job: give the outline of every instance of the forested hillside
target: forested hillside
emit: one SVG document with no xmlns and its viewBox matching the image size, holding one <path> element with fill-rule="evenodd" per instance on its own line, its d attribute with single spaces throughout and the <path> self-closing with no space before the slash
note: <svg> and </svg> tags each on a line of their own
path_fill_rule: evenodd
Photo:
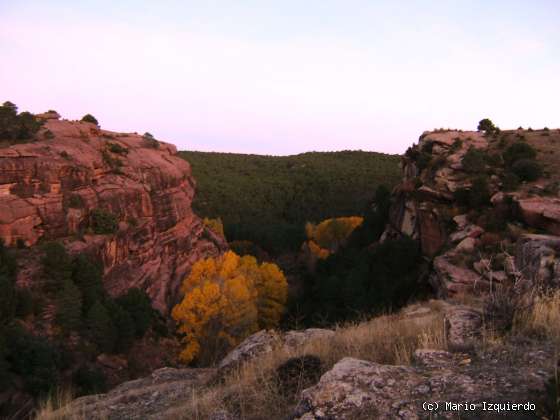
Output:
<svg viewBox="0 0 560 420">
<path fill-rule="evenodd" d="M 250 240 L 270 251 L 275 252 L 300 247 L 305 236 L 304 227 L 306 222 L 318 222 L 331 217 L 363 214 L 378 185 L 383 184 L 390 188 L 400 180 L 399 156 L 359 151 L 348 151 L 321 153 L 313 152 L 290 156 L 270 156 L 186 151 L 179 154 L 191 164 L 197 187 L 193 207 L 200 216 L 214 218 L 220 217 L 224 224 L 225 233 L 228 240 Z"/>
</svg>

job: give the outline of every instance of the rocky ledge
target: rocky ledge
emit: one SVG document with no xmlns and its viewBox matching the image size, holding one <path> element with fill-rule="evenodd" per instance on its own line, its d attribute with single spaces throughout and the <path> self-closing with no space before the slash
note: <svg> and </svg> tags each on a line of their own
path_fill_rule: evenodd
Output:
<svg viewBox="0 0 560 420">
<path fill-rule="evenodd" d="M 146 291 L 152 299 L 154 307 L 165 313 L 176 301 L 180 282 L 196 260 L 221 253 L 227 246 L 224 239 L 207 229 L 190 208 L 195 186 L 189 164 L 177 156 L 175 146 L 135 134 L 113 132 L 102 130 L 92 123 L 47 118 L 37 140 L 0 149 L 0 237 L 8 246 L 33 247 L 41 241 L 62 240 L 71 253 L 85 252 L 96 256 L 103 262 L 105 288 L 113 295 L 118 295 L 130 288 L 137 287 Z M 101 210 L 112 217 L 116 226 L 109 234 L 92 228 L 94 212 Z M 25 286 L 33 280 L 35 264 L 31 259 L 20 272 L 18 283 Z"/>
</svg>

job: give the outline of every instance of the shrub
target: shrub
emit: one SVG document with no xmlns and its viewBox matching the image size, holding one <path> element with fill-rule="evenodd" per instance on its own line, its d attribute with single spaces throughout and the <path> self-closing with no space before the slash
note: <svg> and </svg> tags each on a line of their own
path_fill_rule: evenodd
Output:
<svg viewBox="0 0 560 420">
<path fill-rule="evenodd" d="M 67 281 L 71 281 L 72 273 L 72 264 L 71 259 L 63 245 L 58 242 L 51 242 L 44 245 L 43 249 L 45 253 L 42 259 L 43 273 L 43 278 L 45 283 L 45 287 L 48 292 L 58 292 Z"/>
<path fill-rule="evenodd" d="M 528 159 L 520 159 L 514 163 L 512 167 L 512 171 L 518 176 L 520 180 L 525 181 L 533 181 L 537 179 L 542 176 L 542 169 L 538 162 L 534 160 Z"/>
<path fill-rule="evenodd" d="M 77 194 L 70 194 L 68 197 L 68 204 L 67 204 L 69 208 L 83 208 L 84 206 L 84 201 L 81 195 Z"/>
<path fill-rule="evenodd" d="M 152 308 L 150 299 L 146 292 L 137 288 L 132 288 L 127 291 L 127 293 L 119 297 L 116 302 L 125 310 L 130 314 L 134 324 L 135 335 L 139 338 L 143 337 L 153 321 L 154 315 L 154 309 Z"/>
<path fill-rule="evenodd" d="M 82 117 L 81 121 L 84 122 L 92 123 L 96 125 L 99 125 L 98 121 L 94 116 L 90 114 L 87 114 Z"/>
<path fill-rule="evenodd" d="M 117 143 L 108 143 L 107 146 L 109 151 L 113 153 L 124 155 L 128 154 L 128 149 L 124 147 Z"/>
<path fill-rule="evenodd" d="M 0 107 L 0 139 L 5 140 L 18 141 L 33 138 L 42 125 L 41 122 L 37 121 L 33 115 L 28 112 L 23 112 L 18 114 L 16 105 L 8 101 Z"/>
<path fill-rule="evenodd" d="M 462 160 L 463 169 L 470 173 L 479 173 L 485 171 L 485 153 L 480 150 L 471 147 L 464 156 Z"/>
<path fill-rule="evenodd" d="M 537 154 L 535 149 L 527 143 L 521 142 L 516 142 L 511 145 L 507 148 L 503 154 L 503 158 L 506 164 L 510 166 L 518 160 L 523 159 L 535 159 Z"/>
<path fill-rule="evenodd" d="M 463 142 L 458 136 L 457 138 L 455 138 L 453 143 L 450 149 L 453 153 L 454 152 L 458 150 L 461 149 Z"/>
<path fill-rule="evenodd" d="M 118 228 L 118 221 L 117 217 L 113 214 L 107 211 L 100 209 L 94 209 L 91 213 L 91 223 L 94 233 L 99 234 L 112 234 L 116 232 Z"/>
<path fill-rule="evenodd" d="M 89 310 L 87 314 L 86 321 L 89 337 L 97 346 L 100 352 L 109 353 L 113 351 L 117 339 L 116 330 L 114 326 L 110 315 L 106 307 L 101 302 L 97 301 Z"/>
<path fill-rule="evenodd" d="M 322 373 L 322 363 L 320 358 L 315 355 L 307 354 L 302 356 L 292 357 L 277 367 L 276 371 L 280 387 L 280 391 L 286 396 L 290 398 L 299 394 L 300 391 L 316 383 L 319 379 Z"/>
<path fill-rule="evenodd" d="M 487 178 L 483 176 L 480 176 L 475 179 L 472 184 L 469 194 L 469 204 L 471 208 L 475 208 L 489 204 L 490 196 L 488 185 Z"/>
<path fill-rule="evenodd" d="M 148 147 L 155 148 L 159 148 L 160 144 L 159 143 L 151 133 L 147 132 L 145 134 L 144 132 L 143 138 L 147 144 Z"/>
<path fill-rule="evenodd" d="M 77 394 L 76 396 L 81 396 L 91 394 L 99 394 L 107 391 L 106 379 L 103 371 L 95 367 L 82 366 L 77 370 L 75 371 L 72 377 L 72 381 Z"/>
<path fill-rule="evenodd" d="M 502 179 L 502 187 L 504 191 L 513 191 L 517 189 L 520 183 L 520 179 L 516 174 L 511 172 L 507 172 Z"/>
<path fill-rule="evenodd" d="M 58 369 L 62 363 L 61 354 L 60 350 L 56 348 L 45 338 L 34 336 L 30 334 L 17 324 L 4 331 L 5 340 L 8 353 L 6 357 L 11 366 L 13 372 L 22 376 L 24 381 L 26 390 L 35 396 L 43 395 L 54 389 L 57 385 L 59 380 Z"/>
<path fill-rule="evenodd" d="M 120 173 L 122 169 L 119 169 L 123 166 L 123 162 L 118 158 L 114 158 L 107 150 L 103 150 L 102 152 L 102 156 L 105 163 L 116 173 Z"/>
<path fill-rule="evenodd" d="M 47 129 L 44 134 L 44 138 L 47 139 L 53 139 L 55 137 L 53 133 L 50 129 Z"/>
<path fill-rule="evenodd" d="M 492 133 L 496 128 L 492 121 L 487 118 L 483 118 L 485 119 L 480 120 L 477 129 L 479 131 L 483 131 L 488 134 L 488 133 Z"/>
</svg>

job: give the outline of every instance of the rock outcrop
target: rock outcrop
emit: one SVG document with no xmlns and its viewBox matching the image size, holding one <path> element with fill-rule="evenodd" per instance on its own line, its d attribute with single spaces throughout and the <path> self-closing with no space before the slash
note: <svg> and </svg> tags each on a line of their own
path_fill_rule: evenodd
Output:
<svg viewBox="0 0 560 420">
<path fill-rule="evenodd" d="M 139 287 L 148 293 L 157 309 L 165 313 L 176 302 L 178 289 L 182 279 L 196 260 L 224 252 L 226 245 L 225 240 L 207 229 L 190 208 L 196 187 L 188 163 L 176 155 L 176 148 L 170 144 L 152 141 L 136 134 L 116 133 L 100 129 L 92 123 L 59 120 L 56 114 L 42 116 L 45 122 L 38 136 L 41 140 L 0 149 L 0 237 L 8 246 L 34 247 L 39 241 L 62 240 L 71 253 L 84 252 L 97 256 L 103 263 L 105 288 L 113 295 L 118 295 L 133 287 Z M 110 234 L 96 234 L 92 226 L 92 216 L 95 209 L 101 209 L 112 217 L 118 224 L 116 231 Z M 31 262 L 20 274 L 20 284 L 28 284 L 33 273 Z"/>
<path fill-rule="evenodd" d="M 524 183 L 513 191 L 505 190 L 503 180 L 508 168 L 501 163 L 506 144 L 520 142 L 518 132 L 501 132 L 500 137 L 487 135 L 481 132 L 467 132 L 452 130 L 440 130 L 433 132 L 425 132 L 420 138 L 418 145 L 410 149 L 402 159 L 403 181 L 394 190 L 388 225 L 381 240 L 396 238 L 405 235 L 418 240 L 425 258 L 433 262 L 429 282 L 439 297 L 451 298 L 457 295 L 486 293 L 495 286 L 510 281 L 526 288 L 536 284 L 556 287 L 560 286 L 558 262 L 560 236 L 560 198 L 555 197 L 540 184 Z M 489 196 L 489 200 L 482 198 L 484 205 L 476 206 L 469 202 L 473 180 L 483 174 L 486 191 L 477 193 Z M 477 171 L 463 166 L 463 159 L 471 148 L 482 152 L 478 165 L 486 169 Z M 491 249 L 500 248 L 504 251 L 498 254 Z M 535 230 L 546 235 L 534 235 Z M 551 186 L 557 181 L 548 181 Z"/>
<path fill-rule="evenodd" d="M 195 389 L 202 387 L 210 380 L 215 373 L 215 369 L 183 369 L 163 368 L 153 372 L 149 377 L 123 383 L 106 394 L 101 394 L 82 397 L 73 401 L 69 406 L 65 407 L 64 411 L 73 414 L 67 418 L 107 419 L 116 420 L 141 419 L 153 419 L 176 418 L 173 414 L 165 413 L 174 407 L 179 402 L 191 397 Z M 64 412 L 60 412 L 60 417 L 65 419 Z"/>
<path fill-rule="evenodd" d="M 414 357 L 415 363 L 411 366 L 392 366 L 351 358 L 343 358 L 329 371 L 322 376 L 317 385 L 303 391 L 301 400 L 293 418 L 299 420 L 342 419 L 401 419 L 411 420 L 435 418 L 448 419 L 460 418 L 473 419 L 493 419 L 497 418 L 536 419 L 542 418 L 538 411 L 542 403 L 542 395 L 549 372 L 547 359 L 552 349 L 545 350 L 527 349 L 527 354 L 517 354 L 504 351 L 476 357 L 462 353 L 451 353 L 439 350 L 416 350 Z M 484 410 L 483 404 L 509 403 L 525 404 L 519 409 L 500 412 Z M 510 366 L 514 359 L 515 369 L 504 369 L 504 366 Z M 473 404 L 466 407 L 457 405 L 466 402 Z"/>
</svg>

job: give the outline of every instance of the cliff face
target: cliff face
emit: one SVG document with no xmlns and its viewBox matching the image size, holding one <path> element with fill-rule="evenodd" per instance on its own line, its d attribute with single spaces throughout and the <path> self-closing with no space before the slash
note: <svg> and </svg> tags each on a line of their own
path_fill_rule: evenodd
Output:
<svg viewBox="0 0 560 420">
<path fill-rule="evenodd" d="M 133 134 L 117 133 L 102 130 L 92 123 L 59 120 L 55 117 L 48 119 L 38 135 L 39 140 L 0 149 L 0 236 L 8 246 L 33 247 L 42 241 L 62 240 L 70 252 L 85 252 L 99 257 L 103 263 L 105 287 L 111 295 L 118 295 L 130 288 L 137 287 L 147 291 L 155 307 L 164 313 L 175 303 L 180 282 L 196 260 L 223 252 L 227 246 L 224 240 L 204 227 L 201 221 L 190 209 L 195 187 L 188 163 L 177 157 L 175 146 Z M 98 208 L 119 224 L 114 233 L 102 234 L 94 226 L 93 216 Z M 36 269 L 31 260 L 20 272 L 19 283 L 24 284 L 32 281 Z"/>
<path fill-rule="evenodd" d="M 559 159 L 555 153 L 560 134 L 559 130 L 523 130 L 519 129 L 492 134 L 447 130 L 427 131 L 421 136 L 418 144 L 407 152 L 402 161 L 403 179 L 393 192 L 393 203 L 390 213 L 390 220 L 382 239 L 393 238 L 406 235 L 419 240 L 424 256 L 433 261 L 430 282 L 440 297 L 451 297 L 457 294 L 486 292 L 495 284 L 515 284 L 517 288 L 531 287 L 537 284 L 556 287 L 560 284 L 560 247 L 560 235 Z M 504 159 L 507 148 L 521 144 L 528 145 L 536 151 L 535 161 L 543 168 L 542 176 L 535 180 L 508 187 L 505 181 L 512 172 L 512 164 Z M 477 151 L 479 161 L 466 166 L 464 159 L 469 151 Z M 474 182 L 482 182 L 484 187 L 472 193 Z"/>
</svg>

